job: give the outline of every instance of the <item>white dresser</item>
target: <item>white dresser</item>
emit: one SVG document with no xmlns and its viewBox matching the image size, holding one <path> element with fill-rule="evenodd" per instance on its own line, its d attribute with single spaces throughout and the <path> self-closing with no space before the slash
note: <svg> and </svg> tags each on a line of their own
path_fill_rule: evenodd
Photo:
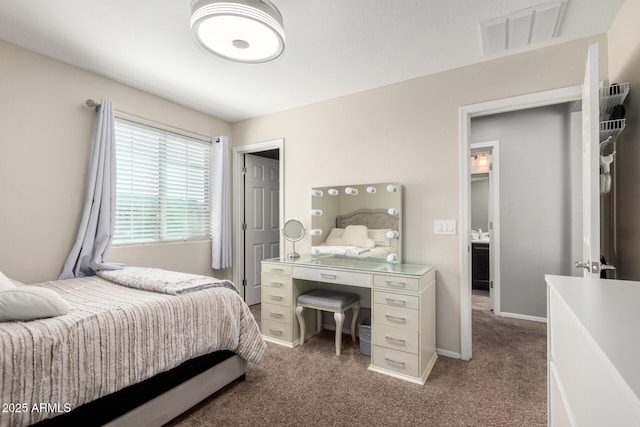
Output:
<svg viewBox="0 0 640 427">
<path fill-rule="evenodd" d="M 613 426 L 622 427 L 640 426 L 640 282 L 553 276 L 546 276 L 548 292 L 548 425 L 553 426 Z"/>
<path fill-rule="evenodd" d="M 326 255 L 314 257 L 304 257 L 294 260 L 271 259 L 262 262 L 262 332 L 265 340 L 285 346 L 294 347 L 300 344 L 299 327 L 295 314 L 297 297 L 304 293 L 327 285 L 360 288 L 359 293 L 365 293 L 361 301 L 366 308 L 366 301 L 371 301 L 372 330 L 372 361 L 368 369 L 418 384 L 424 384 L 437 358 L 435 347 L 435 269 L 430 266 L 410 264 L 393 264 Z M 304 313 L 307 330 L 311 334 L 317 330 L 316 315 L 310 310 Z"/>
</svg>

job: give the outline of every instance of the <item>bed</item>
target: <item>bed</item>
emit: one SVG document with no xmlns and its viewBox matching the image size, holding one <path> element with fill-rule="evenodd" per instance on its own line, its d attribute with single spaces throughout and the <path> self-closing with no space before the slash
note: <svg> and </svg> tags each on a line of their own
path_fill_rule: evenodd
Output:
<svg viewBox="0 0 640 427">
<path fill-rule="evenodd" d="M 355 211 L 336 217 L 336 227 L 329 232 L 324 242 L 312 247 L 312 254 L 334 254 L 363 257 L 384 258 L 393 253 L 400 254 L 399 239 L 387 237 L 387 233 L 394 230 L 400 232 L 400 215 L 390 215 L 385 209 L 360 209 Z M 366 226 L 366 236 L 369 240 L 373 240 L 373 244 L 344 244 L 339 240 L 333 240 L 342 238 L 348 226 Z"/>
<path fill-rule="evenodd" d="M 255 319 L 236 291 L 226 287 L 215 287 L 174 295 L 122 286 L 100 277 L 92 277 L 46 282 L 35 286 L 53 290 L 69 303 L 71 310 L 63 316 L 24 322 L 0 322 L 0 403 L 0 426 L 55 425 L 161 425 L 234 380 L 244 378 L 248 362 L 259 363 L 266 348 Z"/>
</svg>

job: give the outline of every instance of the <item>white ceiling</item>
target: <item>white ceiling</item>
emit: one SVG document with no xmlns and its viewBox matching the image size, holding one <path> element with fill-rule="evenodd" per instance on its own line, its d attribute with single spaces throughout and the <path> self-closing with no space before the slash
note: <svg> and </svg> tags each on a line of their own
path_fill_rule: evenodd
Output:
<svg viewBox="0 0 640 427">
<path fill-rule="evenodd" d="M 482 53 L 480 22 L 539 4 L 545 0 L 272 0 L 283 15 L 287 41 L 284 54 L 274 62 L 263 64 L 235 64 L 217 58 L 197 47 L 191 37 L 189 0 L 1 0 L 0 5 L 0 39 L 94 72 L 232 122 L 288 109 L 484 60 Z M 623 0 L 568 0 L 558 38 L 552 44 L 608 31 Z M 86 96 L 101 97 L 109 94 L 92 94 Z"/>
</svg>

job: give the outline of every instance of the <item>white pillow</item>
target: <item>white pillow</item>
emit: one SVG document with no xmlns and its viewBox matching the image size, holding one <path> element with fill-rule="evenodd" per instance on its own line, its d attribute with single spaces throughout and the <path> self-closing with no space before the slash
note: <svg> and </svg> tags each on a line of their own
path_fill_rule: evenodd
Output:
<svg viewBox="0 0 640 427">
<path fill-rule="evenodd" d="M 52 290 L 35 286 L 20 286 L 0 291 L 0 321 L 23 320 L 28 320 L 58 316 L 63 315 L 69 312 L 70 308 L 69 304 L 58 294 Z"/>
<path fill-rule="evenodd" d="M 375 241 L 376 246 L 381 246 L 386 247 L 390 246 L 390 239 L 386 236 L 387 232 L 391 231 L 391 229 L 368 229 L 368 237 Z"/>
<path fill-rule="evenodd" d="M 333 228 L 330 232 L 328 236 L 327 235 L 327 240 L 331 239 L 332 238 L 341 238 L 344 232 L 344 229 L 342 228 Z"/>
<path fill-rule="evenodd" d="M 342 238 L 338 237 L 335 237 L 331 238 L 327 238 L 326 242 L 325 240 L 325 245 L 330 246 L 344 246 L 344 244 Z"/>
<path fill-rule="evenodd" d="M 11 279 L 10 279 L 1 272 L 0 273 L 0 291 L 12 289 L 16 287 L 16 286 Z"/>
<path fill-rule="evenodd" d="M 346 227 L 342 236 L 342 241 L 344 246 L 353 246 L 363 248 L 371 248 L 375 247 L 375 240 L 368 238 L 367 227 L 363 225 L 350 225 Z"/>
<path fill-rule="evenodd" d="M 329 246 L 344 246 L 342 239 L 342 236 L 344 232 L 344 228 L 333 228 L 328 235 L 324 243 L 324 245 Z"/>
</svg>

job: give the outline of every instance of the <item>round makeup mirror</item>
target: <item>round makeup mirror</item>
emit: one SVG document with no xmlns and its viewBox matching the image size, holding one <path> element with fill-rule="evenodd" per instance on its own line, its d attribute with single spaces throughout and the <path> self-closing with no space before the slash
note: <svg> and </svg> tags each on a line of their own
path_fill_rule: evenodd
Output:
<svg viewBox="0 0 640 427">
<path fill-rule="evenodd" d="M 282 230 L 282 233 L 286 240 L 293 242 L 293 247 L 292 252 L 288 253 L 287 256 L 288 259 L 295 259 L 301 256 L 295 250 L 295 242 L 300 241 L 304 237 L 305 231 L 303 224 L 299 220 L 291 219 L 286 221 Z"/>
</svg>

